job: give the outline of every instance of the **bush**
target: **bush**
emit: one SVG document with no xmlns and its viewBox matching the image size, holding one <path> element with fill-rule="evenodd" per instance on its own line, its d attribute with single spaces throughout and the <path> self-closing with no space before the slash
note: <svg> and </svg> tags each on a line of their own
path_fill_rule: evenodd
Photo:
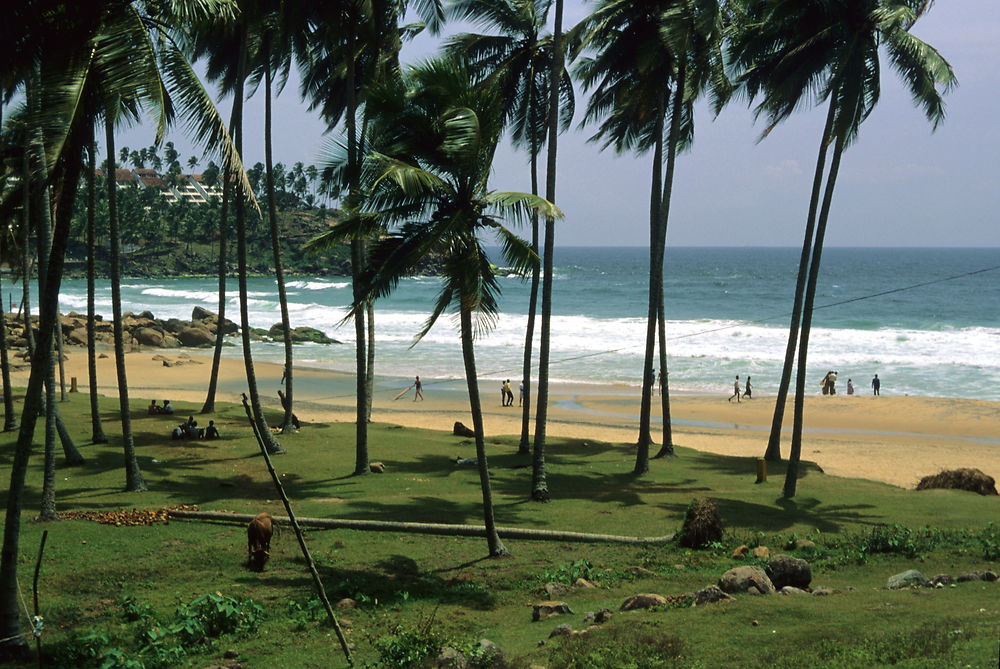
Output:
<svg viewBox="0 0 1000 669">
<path fill-rule="evenodd" d="M 431 629 L 430 623 L 415 629 L 408 629 L 396 628 L 391 636 L 385 636 L 376 640 L 374 646 L 378 656 L 376 666 L 404 669 L 423 666 L 427 662 L 435 658 L 445 643 L 445 639 Z"/>
</svg>

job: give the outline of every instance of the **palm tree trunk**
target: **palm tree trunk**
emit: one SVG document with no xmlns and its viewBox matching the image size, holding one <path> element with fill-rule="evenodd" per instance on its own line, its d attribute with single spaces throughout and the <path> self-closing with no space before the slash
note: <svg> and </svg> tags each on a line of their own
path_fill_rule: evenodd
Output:
<svg viewBox="0 0 1000 669">
<path fill-rule="evenodd" d="M 21 517 L 26 474 L 31 452 L 35 426 L 41 409 L 43 381 L 51 364 L 51 350 L 45 347 L 37 347 L 32 355 L 32 365 L 22 411 L 21 424 L 11 464 L 10 483 L 6 500 L 6 514 L 3 526 L 3 543 L 0 555 L 0 660 L 9 659 L 24 660 L 29 653 L 22 633 L 17 571 Z M 79 178 L 80 160 L 66 162 L 60 198 L 64 200 L 58 210 L 45 292 L 40 295 L 40 309 L 39 333 L 42 341 L 51 341 L 53 335 L 66 245 L 72 211 L 71 199 L 75 194 Z M 68 140 L 67 154 L 71 156 L 74 143 L 72 132 Z"/>
<path fill-rule="evenodd" d="M 56 349 L 59 374 L 60 394 L 60 401 L 65 402 L 68 398 L 66 388 L 65 379 L 64 350 L 63 333 L 61 321 L 61 312 L 57 316 L 60 325 L 56 328 L 55 341 L 55 345 Z"/>
<path fill-rule="evenodd" d="M 530 290 L 525 337 L 522 371 L 523 394 L 521 434 L 518 455 L 527 455 L 531 452 L 529 438 L 531 398 L 531 370 L 533 341 L 539 289 L 540 271 L 540 261 L 536 258 L 532 265 Z M 533 100 L 529 100 L 529 124 L 533 131 L 529 135 L 531 190 L 532 195 L 538 195 L 538 149 L 536 145 L 534 132 L 535 122 L 535 110 Z M 539 221 L 537 212 L 533 212 L 531 217 L 532 225 L 532 250 L 537 256 L 539 248 Z M 529 97 L 533 89 L 529 88 Z"/>
<path fill-rule="evenodd" d="M 284 414 L 282 424 L 282 434 L 291 433 L 293 429 L 293 358 L 292 337 L 281 255 L 281 251 L 276 208 L 273 166 L 272 139 L 272 75 L 270 65 L 270 41 L 267 37 L 264 50 L 265 68 L 265 166 L 267 189 L 268 212 L 270 235 L 273 254 L 281 317 L 285 357 L 284 373 L 285 389 Z"/>
<path fill-rule="evenodd" d="M 238 248 L 238 277 L 242 343 L 249 397 L 258 428 L 269 454 L 280 454 L 285 452 L 275 439 L 264 417 L 259 395 L 251 349 L 248 310 L 247 265 L 247 223 L 244 197 L 237 193 L 234 198 Z M 233 139 L 236 151 L 242 158 L 243 114 L 244 89 L 246 74 L 247 42 L 246 27 L 244 26 L 239 46 L 237 77 L 234 93 L 233 124 Z"/>
<path fill-rule="evenodd" d="M 229 203 L 232 191 L 231 178 L 231 171 L 227 163 L 223 169 L 222 175 L 223 181 L 223 189 L 219 223 L 218 287 L 219 301 L 216 322 L 217 328 L 209 386 L 205 402 L 201 410 L 202 414 L 214 413 L 222 351 L 225 335 L 223 325 L 225 318 L 227 297 L 226 290 L 228 269 L 227 262 L 228 246 L 227 242 L 228 228 Z M 233 129 L 235 121 L 231 119 L 230 128 Z"/>
<path fill-rule="evenodd" d="M 44 145 L 40 132 L 36 140 L 33 155 L 38 164 L 34 171 L 39 175 L 40 185 L 34 191 L 29 205 L 36 213 L 36 244 L 39 270 L 38 274 L 39 294 L 43 293 L 45 289 L 44 283 L 47 279 L 48 258 L 52 247 L 51 216 L 52 212 L 51 199 Z M 55 361 L 50 351 L 49 357 L 51 368 L 45 380 L 46 388 L 45 410 L 46 414 L 46 451 L 52 450 L 52 471 L 46 473 L 54 485 L 54 444 L 56 436 L 60 438 L 67 464 L 71 466 L 83 465 L 84 460 L 72 440 L 59 413 L 55 398 Z M 53 340 L 47 341 L 39 339 L 37 345 L 55 348 L 55 334 Z M 56 320 L 57 331 L 62 329 L 57 309 Z M 51 421 L 52 432 L 48 429 Z"/>
<path fill-rule="evenodd" d="M 10 373 L 10 368 L 6 320 L 6 309 L 3 303 L 2 283 L 0 283 L 0 375 L 2 375 L 2 390 L 4 398 L 4 432 L 9 432 L 17 429 L 17 423 L 14 406 Z"/>
<path fill-rule="evenodd" d="M 655 458 L 675 455 L 670 412 L 668 376 L 669 372 L 666 348 L 665 315 L 665 263 L 667 232 L 676 162 L 677 146 L 680 140 L 680 119 L 684 106 L 683 93 L 686 83 L 686 66 L 683 60 L 679 69 L 672 107 L 670 133 L 668 139 L 667 164 L 662 193 L 662 201 L 659 213 L 660 220 L 657 246 L 659 278 L 656 283 L 658 336 L 659 342 L 659 366 L 663 436 L 662 445 Z"/>
<path fill-rule="evenodd" d="M 366 351 L 367 333 L 365 323 L 367 308 L 357 308 L 354 317 L 356 344 L 356 454 L 354 475 L 363 475 L 369 473 L 367 400 L 367 355 Z M 352 211 L 356 210 L 360 178 L 357 127 L 357 101 L 355 93 L 356 63 L 354 57 L 350 55 L 347 62 L 346 83 L 346 125 L 348 136 L 348 185 L 347 208 Z M 363 296 L 361 284 L 364 265 L 364 246 L 362 240 L 354 239 L 350 243 L 353 296 L 355 304 L 361 305 Z M 354 37 L 353 32 L 349 37 L 349 54 L 353 54 Z"/>
<path fill-rule="evenodd" d="M 801 453 L 808 346 L 811 327 L 812 315 L 825 235 L 831 204 L 844 146 L 843 139 L 837 137 L 827 179 L 822 206 L 819 216 L 809 269 L 809 275 L 804 298 L 796 375 L 796 390 L 793 417 L 793 430 L 787 471 L 783 489 L 783 498 L 795 497 L 798 469 Z"/>
<path fill-rule="evenodd" d="M 88 378 L 92 433 L 92 443 L 97 444 L 107 443 L 107 438 L 103 430 L 99 406 L 96 359 L 95 324 L 95 264 L 96 242 L 96 148 L 91 134 L 91 140 L 88 144 L 87 186 L 88 190 L 87 217 L 87 335 Z"/>
<path fill-rule="evenodd" d="M 672 457 L 676 455 L 672 438 L 672 425 L 670 412 L 669 391 L 669 378 L 666 348 L 665 317 L 665 309 L 663 293 L 661 289 L 660 302 L 657 315 L 658 323 L 658 334 L 659 346 L 661 407 L 663 426 L 663 437 L 661 447 L 653 458 L 657 459 L 665 457 Z"/>
<path fill-rule="evenodd" d="M 552 296 L 555 218 L 546 217 L 544 239 L 541 318 L 539 341 L 539 358 L 538 387 L 532 469 L 531 500 L 546 502 L 550 499 L 545 470 L 545 448 L 548 402 Z M 562 30 L 564 0 L 556 0 L 553 39 L 553 56 L 549 75 L 548 136 L 546 175 L 546 199 L 554 204 L 556 196 L 557 144 L 559 111 L 559 81 L 563 69 Z"/>
<path fill-rule="evenodd" d="M 792 312 L 786 349 L 767 448 L 764 456 L 765 460 L 776 461 L 781 460 L 780 449 L 781 433 L 787 397 L 794 361 L 802 309 L 802 304 L 808 272 L 810 253 L 812 246 L 816 214 L 819 204 L 830 134 L 834 117 L 834 101 L 831 100 L 818 154 L 802 248 L 800 255 Z"/>
<path fill-rule="evenodd" d="M 6 319 L 6 310 L 3 300 L 2 282 L 0 285 L 0 376 L 2 376 L 2 389 L 4 400 L 4 432 L 13 431 L 18 426 L 14 410 L 10 372 Z M 0 103 L 0 127 L 2 127 L 2 119 L 3 105 Z"/>
<path fill-rule="evenodd" d="M 497 533 L 493 506 L 491 485 L 485 446 L 484 428 L 474 350 L 472 320 L 471 310 L 463 305 L 460 308 L 460 321 L 462 349 L 475 437 L 477 460 L 483 499 L 484 524 L 490 557 L 500 557 L 510 555 Z"/>
<path fill-rule="evenodd" d="M 655 373 L 652 372 L 656 333 L 656 317 L 658 304 L 656 290 L 656 265 L 660 219 L 660 208 L 662 204 L 663 135 L 664 111 L 662 101 L 659 105 L 652 170 L 652 180 L 650 190 L 650 232 L 649 289 L 647 309 L 646 342 L 642 376 L 643 382 L 641 394 L 639 433 L 637 444 L 637 456 L 635 472 L 641 474 L 648 471 L 649 446 L 652 442 L 651 414 L 653 388 L 655 383 Z"/>
<path fill-rule="evenodd" d="M 32 327 L 30 297 L 31 258 L 29 248 L 29 244 L 31 223 L 30 218 L 31 184 L 30 151 L 28 142 L 26 140 L 23 159 L 23 189 L 22 224 L 20 233 L 22 281 L 22 312 L 24 324 L 24 333 L 26 341 L 28 357 L 34 357 L 34 333 Z"/>
<path fill-rule="evenodd" d="M 366 321 L 367 343 L 366 354 L 367 354 L 365 379 L 366 383 L 365 393 L 366 405 L 366 422 L 371 422 L 374 384 L 375 354 L 376 356 L 375 341 L 374 303 L 370 301 L 366 303 Z"/>
<path fill-rule="evenodd" d="M 125 358 L 121 302 L 120 237 L 117 204 L 117 195 L 114 135 L 114 122 L 111 110 L 106 110 L 105 115 L 105 126 L 107 158 L 107 173 L 109 229 L 111 260 L 110 266 L 112 297 L 114 347 L 119 400 L 126 479 L 126 492 L 142 492 L 148 490 L 137 460 L 132 432 Z"/>
</svg>

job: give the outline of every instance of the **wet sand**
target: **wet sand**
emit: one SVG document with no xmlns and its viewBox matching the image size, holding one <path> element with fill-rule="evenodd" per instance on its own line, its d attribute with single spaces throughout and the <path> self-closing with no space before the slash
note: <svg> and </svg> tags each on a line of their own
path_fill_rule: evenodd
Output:
<svg viewBox="0 0 1000 669">
<path fill-rule="evenodd" d="M 829 475 L 870 479 L 910 488 L 923 476 L 958 467 L 975 467 L 1000 479 L 1000 403 L 975 400 L 861 395 L 816 396 L 807 397 L 802 458 L 814 461 Z M 671 411 L 675 445 L 721 454 L 747 456 L 763 454 L 774 409 L 775 396 L 761 396 L 748 401 L 727 403 L 727 387 L 721 383 L 719 396 L 672 395 Z M 634 444 L 638 432 L 639 388 L 612 385 L 562 384 L 551 387 L 548 435 Z M 412 388 L 396 401 L 392 399 L 413 380 L 383 376 L 376 378 L 372 421 L 449 431 L 456 420 L 471 426 L 465 381 L 424 378 L 424 402 L 414 402 Z M 127 358 L 130 397 L 203 403 L 211 370 L 211 351 L 130 352 Z M 296 368 L 294 380 L 296 412 L 303 421 L 354 421 L 354 375 L 325 370 Z M 498 380 L 480 383 L 487 436 L 520 434 L 521 409 L 501 406 Z M 224 356 L 220 370 L 218 400 L 237 402 L 246 388 L 244 361 Z M 255 369 L 264 405 L 277 408 L 282 366 L 257 362 Z M 77 377 L 81 393 L 87 390 L 86 355 L 80 348 L 67 351 L 66 377 Z M 117 396 L 113 356 L 98 360 L 98 389 L 104 395 Z M 660 442 L 659 398 L 654 396 L 654 440 Z M 14 384 L 26 385 L 27 371 L 13 373 Z M 789 400 L 784 425 L 791 427 L 791 404 Z M 787 453 L 787 431 L 781 448 Z"/>
</svg>

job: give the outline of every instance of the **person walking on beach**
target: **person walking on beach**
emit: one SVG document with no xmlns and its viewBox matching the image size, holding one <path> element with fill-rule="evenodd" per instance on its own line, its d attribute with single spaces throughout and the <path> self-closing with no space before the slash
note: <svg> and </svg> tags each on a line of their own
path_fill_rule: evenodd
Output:
<svg viewBox="0 0 1000 669">
<path fill-rule="evenodd" d="M 519 394 L 518 405 L 519 407 L 523 406 L 523 402 L 525 393 L 525 384 L 522 379 L 519 386 Z"/>
<path fill-rule="evenodd" d="M 745 388 L 743 394 L 743 399 L 752 399 L 752 393 L 751 378 L 749 375 L 746 379 Z"/>
<path fill-rule="evenodd" d="M 508 407 L 512 407 L 513 403 L 514 397 L 510 380 L 508 379 L 503 382 L 502 386 L 503 396 L 503 405 Z"/>
<path fill-rule="evenodd" d="M 733 388 L 734 388 L 734 394 L 728 398 L 728 401 L 731 402 L 733 398 L 736 398 L 738 403 L 740 402 L 740 395 L 741 393 L 739 377 L 740 376 L 736 375 Z"/>
<path fill-rule="evenodd" d="M 880 395 L 880 387 L 881 383 L 879 378 L 877 374 L 875 374 L 873 380 L 872 378 L 871 386 L 873 390 L 873 395 L 878 396 Z"/>
<path fill-rule="evenodd" d="M 847 394 L 849 395 L 853 395 L 854 393 L 854 388 L 853 384 L 852 379 L 849 378 L 847 384 Z"/>
<path fill-rule="evenodd" d="M 422 392 L 422 384 L 419 376 L 415 377 L 414 387 L 415 391 L 414 401 L 415 403 L 418 399 L 423 402 L 424 398 Z"/>
</svg>

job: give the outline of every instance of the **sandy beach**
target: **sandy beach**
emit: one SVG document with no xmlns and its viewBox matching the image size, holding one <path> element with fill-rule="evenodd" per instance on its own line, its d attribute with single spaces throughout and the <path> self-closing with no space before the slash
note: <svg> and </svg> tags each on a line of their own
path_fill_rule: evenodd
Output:
<svg viewBox="0 0 1000 669">
<path fill-rule="evenodd" d="M 816 396 L 807 397 L 802 458 L 814 461 L 829 475 L 876 480 L 903 487 L 912 487 L 921 477 L 947 468 L 974 467 L 1000 479 L 1000 403 L 961 399 L 858 395 Z M 672 395 L 671 404 L 675 445 L 726 455 L 755 456 L 763 453 L 774 408 L 774 396 L 761 396 L 738 404 L 726 402 L 726 387 L 721 384 L 719 396 Z M 580 384 L 552 386 L 548 435 L 633 444 L 636 438 L 639 408 L 639 388 Z M 456 420 L 471 424 L 464 380 L 424 379 L 425 402 L 413 402 L 413 390 L 393 400 L 413 380 L 381 376 L 376 381 L 372 421 L 449 431 Z M 168 350 L 129 353 L 127 359 L 130 397 L 203 403 L 211 368 L 210 352 Z M 326 370 L 295 369 L 296 414 L 304 421 L 354 421 L 354 376 Z M 487 436 L 520 434 L 521 409 L 500 406 L 499 383 L 490 380 L 481 384 Z M 243 360 L 224 356 L 220 376 L 218 400 L 237 402 L 246 387 Z M 255 367 L 262 399 L 267 406 L 277 407 L 282 366 L 258 362 Z M 66 378 L 76 377 L 81 393 L 87 390 L 86 352 L 73 347 L 67 351 Z M 98 360 L 98 388 L 102 395 L 117 396 L 113 355 Z M 26 369 L 12 374 L 15 385 L 27 384 Z M 655 440 L 660 441 L 659 412 L 656 408 Z M 791 426 L 791 401 L 784 424 Z M 788 435 L 781 446 L 787 453 Z"/>
</svg>

